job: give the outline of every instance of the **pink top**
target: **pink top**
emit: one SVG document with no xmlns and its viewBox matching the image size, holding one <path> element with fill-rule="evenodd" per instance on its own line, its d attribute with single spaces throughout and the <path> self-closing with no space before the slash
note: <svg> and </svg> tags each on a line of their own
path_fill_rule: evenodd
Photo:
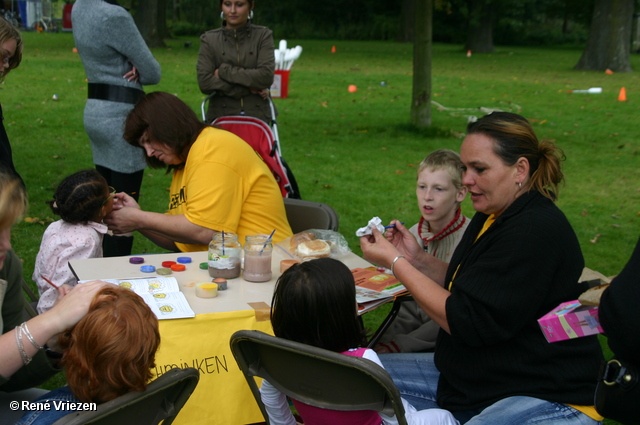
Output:
<svg viewBox="0 0 640 425">
<path fill-rule="evenodd" d="M 293 400 L 292 401 L 295 407 L 300 415 L 304 420 L 305 425 L 324 425 L 328 424 L 337 425 L 378 425 L 382 424 L 382 419 L 379 413 L 373 410 L 351 411 L 341 411 L 325 409 L 312 406 Z M 354 350 L 350 350 L 340 353 L 345 355 L 357 357 L 363 357 L 367 348 L 359 348 Z"/>
<path fill-rule="evenodd" d="M 39 313 L 43 313 L 52 307 L 58 297 L 58 291 L 45 281 L 41 276 L 45 277 L 58 286 L 66 284 L 72 287 L 76 285 L 77 281 L 69 266 L 69 260 L 75 259 L 98 258 L 103 256 L 102 244 L 103 236 L 107 231 L 107 226 L 100 223 L 92 222 L 77 224 L 71 224 L 59 219 L 45 230 L 36 262 L 32 279 L 37 283 L 40 296 L 37 308 Z"/>
</svg>

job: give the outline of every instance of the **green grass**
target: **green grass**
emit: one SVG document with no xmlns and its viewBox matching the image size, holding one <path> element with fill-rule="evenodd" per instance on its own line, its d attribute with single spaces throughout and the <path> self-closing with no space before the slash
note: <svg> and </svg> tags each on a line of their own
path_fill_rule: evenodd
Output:
<svg viewBox="0 0 640 425">
<path fill-rule="evenodd" d="M 361 253 L 354 232 L 376 214 L 386 221 L 396 218 L 411 224 L 418 220 L 414 191 L 416 164 L 432 150 L 445 147 L 458 151 L 469 115 L 482 116 L 481 107 L 518 111 L 531 120 L 540 138 L 552 139 L 566 152 L 566 184 L 562 189 L 558 203 L 571 222 L 579 238 L 587 266 L 608 275 L 616 274 L 627 261 L 640 232 L 640 148 L 637 123 L 640 81 L 636 73 L 607 75 L 597 72 L 579 72 L 572 69 L 582 53 L 579 49 L 497 48 L 495 53 L 467 58 L 459 45 L 435 45 L 433 55 L 433 100 L 449 109 L 433 109 L 431 129 L 419 132 L 409 125 L 412 77 L 412 45 L 387 42 L 363 42 L 288 40 L 289 45 L 301 44 L 305 51 L 292 68 L 288 98 L 274 100 L 280 112 L 278 123 L 283 152 L 298 181 L 304 198 L 330 204 L 340 215 L 340 228 L 355 253 Z M 72 34 L 24 33 L 25 47 L 23 63 L 8 76 L 0 92 L 7 130 L 13 146 L 16 166 L 26 181 L 30 200 L 29 216 L 46 222 L 54 218 L 45 203 L 58 181 L 76 170 L 92 166 L 91 152 L 81 119 L 87 90 L 84 71 L 78 55 L 73 52 Z M 161 85 L 147 87 L 147 91 L 162 90 L 174 93 L 198 111 L 203 96 L 198 90 L 195 73 L 198 38 L 167 40 L 168 48 L 153 50 L 164 71 Z M 20 223 L 13 232 L 14 247 L 25 263 L 25 278 L 29 279 L 45 225 Z M 165 211 L 170 177 L 157 170 L 146 170 L 140 202 L 144 209 Z M 134 252 L 161 252 L 159 248 L 137 236 Z M 565 93 L 571 89 L 583 89 L 602 86 L 603 94 L 595 95 Z M 629 102 L 616 101 L 620 87 L 626 87 Z M 469 201 L 462 203 L 466 216 L 474 214 Z M 640 57 L 632 55 L 631 62 L 635 69 L 640 69 Z M 380 313 L 366 320 L 371 327 L 380 319 Z M 356 93 L 347 92 L 349 83 L 359 87 Z M 182 47 L 187 40 L 194 42 L 191 48 Z M 51 100 L 54 93 L 60 97 L 58 101 Z M 333 44 L 338 52 L 330 53 Z"/>
</svg>

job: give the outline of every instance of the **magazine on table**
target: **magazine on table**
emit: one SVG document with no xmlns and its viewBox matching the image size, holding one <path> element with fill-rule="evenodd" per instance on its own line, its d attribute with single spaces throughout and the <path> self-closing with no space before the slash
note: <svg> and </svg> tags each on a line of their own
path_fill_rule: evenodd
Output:
<svg viewBox="0 0 640 425">
<path fill-rule="evenodd" d="M 108 282 L 133 291 L 137 294 L 141 296 L 157 317 L 159 320 L 168 319 L 191 318 L 195 317 L 195 313 L 190 306 L 184 295 L 180 290 L 177 280 L 173 277 L 153 277 L 151 278 L 119 279 L 102 279 L 103 281 Z M 83 283 L 88 281 L 81 281 L 78 283 Z"/>
<path fill-rule="evenodd" d="M 360 314 L 371 310 L 382 304 L 390 301 L 396 297 L 407 292 L 403 284 L 394 277 L 393 275 L 378 271 L 374 266 L 367 268 L 357 268 L 351 270 L 356 284 L 356 299 Z"/>
</svg>

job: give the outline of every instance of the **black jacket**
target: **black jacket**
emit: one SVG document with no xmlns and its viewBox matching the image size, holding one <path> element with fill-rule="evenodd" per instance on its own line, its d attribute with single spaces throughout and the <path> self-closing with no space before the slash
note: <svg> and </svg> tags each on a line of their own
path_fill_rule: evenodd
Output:
<svg viewBox="0 0 640 425">
<path fill-rule="evenodd" d="M 487 218 L 486 214 L 476 213 L 452 258 L 446 277 L 447 286 L 458 268 L 445 309 L 451 333 L 440 331 L 435 356 L 436 365 L 441 372 L 438 390 L 438 405 L 450 410 L 459 411 L 480 409 L 506 397 L 518 395 L 577 405 L 592 405 L 598 368 L 603 356 L 596 336 L 551 343 L 547 342 L 536 320 L 563 302 L 577 299 L 583 288 L 577 283 L 585 264 L 577 238 L 567 219 L 554 203 L 534 190 L 519 197 L 476 242 L 477 236 Z"/>
<path fill-rule="evenodd" d="M 599 316 L 601 324 L 608 339 L 609 346 L 614 353 L 622 358 L 637 362 L 640 357 L 640 309 L 637 304 L 640 299 L 640 238 L 631 257 L 622 271 L 611 283 L 610 287 L 603 292 L 599 309 Z"/>
</svg>

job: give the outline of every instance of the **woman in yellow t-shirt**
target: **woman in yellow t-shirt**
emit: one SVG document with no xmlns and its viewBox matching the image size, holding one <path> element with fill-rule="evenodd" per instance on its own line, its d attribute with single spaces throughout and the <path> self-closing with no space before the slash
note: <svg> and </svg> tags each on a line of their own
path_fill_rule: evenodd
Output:
<svg viewBox="0 0 640 425">
<path fill-rule="evenodd" d="M 117 193 L 113 211 L 104 221 L 114 233 L 138 231 L 160 246 L 173 251 L 205 251 L 215 231 L 236 232 L 242 241 L 247 234 L 257 233 L 270 234 L 275 228 L 274 241 L 280 241 L 292 235 L 287 219 L 282 195 L 273 175 L 258 154 L 244 141 L 231 133 L 200 122 L 193 110 L 177 97 L 165 92 L 154 92 L 144 96 L 128 116 L 125 125 L 124 138 L 131 144 L 145 150 L 148 165 L 153 168 L 165 168 L 173 173 L 168 210 L 166 214 L 144 211 L 133 198 L 123 193 Z"/>
</svg>

